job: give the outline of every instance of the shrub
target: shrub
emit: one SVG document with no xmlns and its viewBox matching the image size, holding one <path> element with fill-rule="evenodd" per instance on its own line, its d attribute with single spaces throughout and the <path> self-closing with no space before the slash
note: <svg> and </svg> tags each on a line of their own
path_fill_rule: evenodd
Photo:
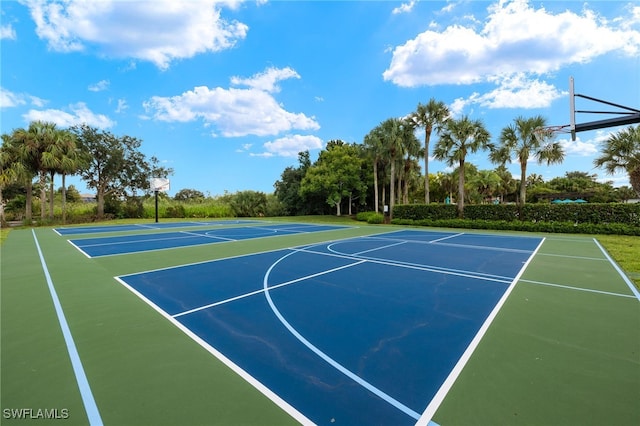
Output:
<svg viewBox="0 0 640 426">
<path fill-rule="evenodd" d="M 383 214 L 372 212 L 370 213 L 373 213 L 369 215 L 366 221 L 370 224 L 381 224 L 384 222 L 384 218 Z"/>
</svg>

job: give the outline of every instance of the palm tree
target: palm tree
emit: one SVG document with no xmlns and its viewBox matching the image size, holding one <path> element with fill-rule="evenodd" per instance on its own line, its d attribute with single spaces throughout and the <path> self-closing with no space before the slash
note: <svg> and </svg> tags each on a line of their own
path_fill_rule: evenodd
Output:
<svg viewBox="0 0 640 426">
<path fill-rule="evenodd" d="M 428 163 L 429 161 L 429 147 L 431 135 L 434 128 L 439 132 L 450 115 L 448 107 L 442 102 L 431 98 L 427 104 L 419 103 L 415 111 L 409 115 L 408 119 L 415 128 L 425 128 L 424 158 L 425 192 L 425 204 L 430 204 L 429 179 L 428 180 L 429 173 Z"/>
<path fill-rule="evenodd" d="M 18 151 L 18 158 L 25 166 L 25 168 L 31 172 L 31 176 L 39 175 L 41 206 L 41 219 L 45 219 L 46 199 L 46 181 L 49 171 L 59 166 L 60 162 L 59 156 L 55 149 L 55 141 L 57 130 L 55 124 L 50 122 L 35 121 L 30 123 L 27 129 L 18 129 L 14 131 L 12 136 L 16 147 Z M 31 208 L 31 178 L 27 185 L 27 220 L 30 220 Z"/>
<path fill-rule="evenodd" d="M 497 194 L 501 184 L 501 177 L 495 171 L 489 170 L 479 170 L 473 180 L 474 187 L 482 197 L 482 201 L 483 203 L 493 199 L 496 194 Z"/>
<path fill-rule="evenodd" d="M 457 204 L 459 217 L 463 216 L 464 203 L 465 163 L 467 154 L 476 152 L 479 150 L 489 148 L 490 135 L 481 120 L 471 120 L 469 117 L 465 116 L 458 120 L 454 119 L 449 119 L 446 123 L 439 140 L 434 149 L 434 158 L 445 161 L 448 166 L 453 166 L 457 161 L 460 170 L 458 184 L 458 197 Z"/>
<path fill-rule="evenodd" d="M 54 192 L 53 181 L 56 173 L 62 175 L 62 217 L 63 223 L 66 222 L 66 176 L 70 174 L 76 174 L 84 162 L 84 157 L 81 153 L 77 145 L 75 135 L 66 129 L 56 130 L 53 141 L 49 148 L 53 155 L 57 157 L 57 165 L 49 170 L 50 176 L 50 200 L 51 204 L 50 211 L 50 217 L 53 218 L 53 208 Z"/>
<path fill-rule="evenodd" d="M 372 161 L 373 165 L 374 189 L 374 207 L 376 212 L 379 212 L 379 199 L 378 176 L 378 166 L 383 158 L 383 146 L 379 127 L 376 127 L 365 136 L 364 141 L 368 158 Z"/>
<path fill-rule="evenodd" d="M 396 196 L 395 192 L 396 178 L 396 168 L 397 164 L 403 161 L 405 154 L 410 147 L 415 145 L 414 141 L 417 141 L 413 132 L 413 128 L 404 120 L 396 118 L 390 118 L 381 123 L 379 126 L 382 138 L 383 147 L 390 164 L 390 195 L 389 218 L 392 219 Z"/>
<path fill-rule="evenodd" d="M 602 149 L 601 155 L 594 160 L 595 167 L 604 167 L 608 174 L 612 174 L 619 170 L 624 170 L 628 173 L 631 186 L 636 193 L 640 196 L 640 126 L 630 126 L 609 137 L 606 141 Z"/>
<path fill-rule="evenodd" d="M 514 158 L 519 161 L 521 171 L 519 204 L 524 205 L 526 201 L 526 174 L 527 162 L 532 155 L 540 165 L 543 161 L 548 165 L 560 163 L 564 160 L 564 152 L 560 144 L 552 139 L 553 134 L 539 131 L 546 126 L 546 120 L 540 115 L 529 118 L 517 117 L 512 125 L 502 129 L 500 137 L 500 146 L 491 152 L 489 158 L 495 164 L 505 164 Z"/>
</svg>

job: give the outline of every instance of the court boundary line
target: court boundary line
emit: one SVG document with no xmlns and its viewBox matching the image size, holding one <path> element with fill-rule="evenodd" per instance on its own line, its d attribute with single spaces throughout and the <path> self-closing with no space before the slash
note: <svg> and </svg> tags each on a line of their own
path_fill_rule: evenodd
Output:
<svg viewBox="0 0 640 426">
<path fill-rule="evenodd" d="M 605 258 L 588 257 L 584 256 L 577 256 L 567 255 L 548 253 L 539 253 L 540 256 L 543 256 L 558 257 L 576 259 L 580 260 L 599 261 L 607 261 L 607 259 Z"/>
<path fill-rule="evenodd" d="M 531 250 L 507 248 L 505 247 L 496 247 L 476 245 L 467 244 L 445 243 L 441 243 L 440 241 L 449 238 L 457 237 L 463 235 L 473 235 L 491 237 L 495 236 L 492 234 L 472 234 L 461 233 L 447 237 L 431 241 L 409 240 L 405 240 L 398 238 L 388 238 L 380 237 L 379 239 L 394 241 L 401 241 L 427 245 L 431 244 L 436 245 L 459 247 L 482 250 L 499 251 L 509 252 L 526 253 L 530 253 Z M 538 239 L 544 237 L 534 237 Z M 515 236 L 511 238 L 520 238 Z"/>
<path fill-rule="evenodd" d="M 415 426 L 427 426 L 457 379 L 496 317 L 499 312 L 507 300 L 520 279 L 546 240 L 546 238 L 543 238 L 530 256 L 489 315 L 484 322 L 448 376 L 427 406 L 422 415 Z"/>
<path fill-rule="evenodd" d="M 627 295 L 620 293 L 609 292 L 605 291 L 585 288 L 559 284 L 538 281 L 525 279 L 521 279 L 520 281 L 531 284 L 539 285 L 548 286 L 566 289 L 587 292 L 595 293 L 613 296 L 629 298 L 636 298 L 635 295 Z"/>
<path fill-rule="evenodd" d="M 119 277 L 114 277 L 118 282 L 124 286 L 162 316 L 195 342 L 229 368 L 246 382 L 265 396 L 272 402 L 296 420 L 302 424 L 309 425 L 314 424 L 308 418 L 265 385 L 205 341 L 200 337 L 145 296 L 129 285 Z"/>
<path fill-rule="evenodd" d="M 96 256 L 90 256 L 73 244 L 76 248 L 91 259 L 97 258 L 130 255 L 160 251 L 182 249 L 223 243 L 228 242 L 238 242 L 268 238 L 273 238 L 272 234 L 267 236 L 263 236 L 230 241 L 213 241 L 207 243 L 183 246 L 172 247 L 138 251 L 132 252 L 108 254 Z M 337 231 L 342 229 L 359 228 L 359 227 L 324 225 L 316 225 L 319 226 L 331 226 L 335 228 L 318 231 L 306 232 L 307 234 L 327 232 Z M 276 235 L 279 237 L 285 237 L 293 235 L 298 235 L 304 232 L 298 232 L 287 235 Z M 353 237 L 349 237 L 344 239 L 355 238 Z M 252 226 L 248 226 L 245 228 L 249 228 Z M 68 240 L 71 244 L 71 239 Z M 166 233 L 172 232 L 170 230 Z"/>
<path fill-rule="evenodd" d="M 32 233 L 37 250 L 50 294 L 65 343 L 77 384 L 85 410 L 90 425 L 104 425 L 101 417 L 85 372 L 76 346 L 53 282 L 51 277 L 34 229 Z"/>
<path fill-rule="evenodd" d="M 377 263 L 387 265 L 417 269 L 426 271 L 454 275 L 458 275 L 464 277 L 479 279 L 485 279 L 489 281 L 493 281 L 510 284 L 512 277 L 498 275 L 472 271 L 441 267 L 432 265 L 427 265 L 419 264 L 397 260 L 381 259 L 369 256 L 361 256 L 358 254 L 352 254 L 344 253 L 328 248 L 336 242 L 331 242 L 326 246 L 330 253 L 317 252 L 308 249 L 303 249 L 303 251 L 310 253 L 328 256 L 335 256 L 350 259 L 364 259 L 373 263 Z M 390 246 L 380 247 L 380 249 L 389 247 Z M 408 241 L 405 243 L 410 243 L 413 241 Z"/>
<path fill-rule="evenodd" d="M 640 301 L 640 293 L 638 290 L 626 274 L 617 264 L 610 256 L 604 248 L 595 237 L 593 240 L 598 247 L 621 277 L 628 286 L 637 299 Z"/>
</svg>

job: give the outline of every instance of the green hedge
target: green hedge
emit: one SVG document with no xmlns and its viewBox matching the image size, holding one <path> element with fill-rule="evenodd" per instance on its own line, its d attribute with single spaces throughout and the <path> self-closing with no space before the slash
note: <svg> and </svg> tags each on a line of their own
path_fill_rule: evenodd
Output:
<svg viewBox="0 0 640 426">
<path fill-rule="evenodd" d="M 570 222 L 574 224 L 609 224 L 616 223 L 634 226 L 640 226 L 640 203 L 634 204 L 609 203 L 605 204 L 588 203 L 584 204 L 527 204 L 521 207 L 514 204 L 498 205 L 469 205 L 464 207 L 464 218 L 470 220 L 539 222 Z M 399 205 L 394 207 L 393 214 L 394 219 L 420 220 L 425 219 L 433 220 L 452 219 L 457 219 L 457 210 L 455 205 L 418 205 Z"/>
<path fill-rule="evenodd" d="M 541 222 L 518 221 L 467 219 L 441 219 L 437 220 L 425 219 L 420 220 L 402 219 L 393 219 L 390 223 L 401 225 L 427 226 L 436 227 L 472 229 L 479 229 L 502 230 L 536 232 L 565 233 L 590 234 L 610 234 L 640 236 L 640 227 L 632 225 L 617 223 L 601 224 L 566 222 Z"/>
</svg>

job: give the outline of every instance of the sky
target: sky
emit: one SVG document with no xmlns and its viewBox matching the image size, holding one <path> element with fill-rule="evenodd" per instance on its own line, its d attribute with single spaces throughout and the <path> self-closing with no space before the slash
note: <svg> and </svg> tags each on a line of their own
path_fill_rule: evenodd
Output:
<svg viewBox="0 0 640 426">
<path fill-rule="evenodd" d="M 102 1 L 4 1 L 0 2 L 0 132 L 8 133 L 35 120 L 51 121 L 64 128 L 83 123 L 121 136 L 128 135 L 142 140 L 141 152 L 172 169 L 170 196 L 182 189 L 197 189 L 210 197 L 248 189 L 271 194 L 285 167 L 298 165 L 298 152 L 308 150 L 313 161 L 330 140 L 361 143 L 368 132 L 388 118 L 405 116 L 432 98 L 448 105 L 454 118 L 465 116 L 482 121 L 496 143 L 502 130 L 518 117 L 544 116 L 550 126 L 570 124 L 569 79 L 574 77 L 576 93 L 640 109 L 640 4 L 634 1 L 455 1 L 209 1 L 202 0 Z M 609 175 L 592 165 L 604 141 L 624 126 L 579 133 L 574 143 L 566 133 L 556 135 L 567 153 L 563 164 L 548 166 L 529 160 L 527 170 L 548 180 L 571 171 L 584 171 L 617 186 L 629 184 L 626 174 Z M 466 157 L 480 169 L 494 169 L 485 151 Z M 578 97 L 576 110 L 609 110 L 615 109 Z M 429 173 L 452 171 L 445 164 L 431 159 Z M 610 116 L 577 113 L 577 123 L 602 119 Z M 82 192 L 91 192 L 77 176 L 66 180 Z M 519 163 L 507 167 L 519 179 Z M 415 133 L 423 141 L 424 132 Z"/>
</svg>

